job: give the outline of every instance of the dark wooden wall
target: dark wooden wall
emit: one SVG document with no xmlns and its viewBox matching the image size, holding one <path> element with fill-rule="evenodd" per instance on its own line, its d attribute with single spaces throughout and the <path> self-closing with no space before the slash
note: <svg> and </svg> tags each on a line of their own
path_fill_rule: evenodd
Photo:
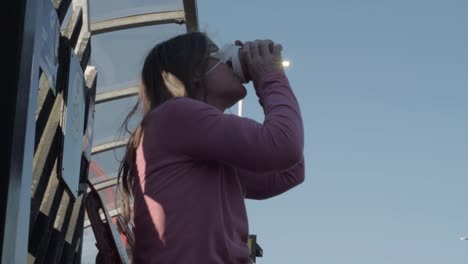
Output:
<svg viewBox="0 0 468 264">
<path fill-rule="evenodd" d="M 91 50 L 90 33 L 85 30 L 83 35 L 83 12 L 81 8 L 73 8 L 70 0 L 54 0 L 53 4 L 57 11 L 62 30 L 59 45 L 58 69 L 55 94 L 44 73 L 40 74 L 40 82 L 37 99 L 35 147 L 33 165 L 33 175 L 31 193 L 31 207 L 28 250 L 28 263 L 80 263 L 81 256 L 83 225 L 85 214 L 84 201 L 86 193 L 89 159 L 84 148 L 81 156 L 80 181 L 79 190 L 77 195 L 70 191 L 60 175 L 61 161 L 64 137 L 62 125 L 62 120 L 64 113 L 62 105 L 67 95 L 68 83 L 68 74 L 70 62 L 70 52 L 74 52 L 74 47 L 79 46 L 75 55 L 79 61 L 84 73 L 83 80 L 86 87 L 86 104 L 85 121 L 83 125 L 83 135 L 86 135 L 87 130 L 92 128 L 96 85 L 96 71 L 88 65 Z M 71 14 L 65 21 L 67 12 Z M 89 141 L 86 149 L 91 147 Z"/>
</svg>

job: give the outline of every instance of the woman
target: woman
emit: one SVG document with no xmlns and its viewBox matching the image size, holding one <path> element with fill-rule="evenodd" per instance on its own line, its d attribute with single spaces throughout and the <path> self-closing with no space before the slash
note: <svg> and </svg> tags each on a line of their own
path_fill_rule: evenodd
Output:
<svg viewBox="0 0 468 264">
<path fill-rule="evenodd" d="M 146 57 L 142 71 L 142 89 L 140 94 L 143 116 L 142 122 L 132 134 L 119 173 L 126 199 L 126 212 L 128 217 L 129 196 L 134 203 L 133 213 L 135 242 L 133 250 L 133 262 L 141 263 L 250 263 L 248 245 L 248 225 L 244 198 L 263 199 L 279 195 L 304 181 L 303 137 L 303 126 L 299 106 L 281 66 L 281 46 L 268 40 L 243 43 L 235 43 L 243 46 L 240 52 L 241 60 L 255 89 L 265 113 L 264 124 L 245 118 L 223 113 L 224 111 L 246 96 L 246 89 L 232 70 L 230 62 L 221 62 L 211 55 L 219 49 L 202 33 L 197 32 L 181 35 L 156 45 Z M 127 119 L 139 108 L 137 104 Z"/>
</svg>

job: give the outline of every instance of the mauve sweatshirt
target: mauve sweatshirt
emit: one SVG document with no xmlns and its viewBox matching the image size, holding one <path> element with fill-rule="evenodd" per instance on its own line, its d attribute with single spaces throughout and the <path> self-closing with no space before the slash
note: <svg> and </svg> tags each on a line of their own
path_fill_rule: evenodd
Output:
<svg viewBox="0 0 468 264">
<path fill-rule="evenodd" d="M 251 263 L 247 244 L 249 231 L 244 199 L 265 199 L 281 194 L 304 181 L 304 161 L 303 152 L 304 140 L 302 119 L 298 102 L 284 73 L 277 71 L 270 73 L 254 86 L 265 114 L 263 124 L 247 118 L 224 113 L 211 105 L 185 97 L 174 97 L 150 112 L 143 126 L 143 137 L 137 149 L 137 163 L 138 177 L 134 184 L 134 222 L 135 246 L 133 252 L 133 263 L 204 264 Z"/>
</svg>

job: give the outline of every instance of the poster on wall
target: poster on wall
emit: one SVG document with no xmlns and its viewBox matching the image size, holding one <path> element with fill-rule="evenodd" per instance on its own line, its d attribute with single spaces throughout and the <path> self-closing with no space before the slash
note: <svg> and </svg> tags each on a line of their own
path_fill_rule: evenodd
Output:
<svg viewBox="0 0 468 264">
<path fill-rule="evenodd" d="M 68 88 L 66 88 L 66 96 L 64 100 L 62 109 L 63 113 L 62 122 L 62 128 L 64 135 L 61 168 L 61 176 L 75 198 L 78 194 L 80 179 L 80 173 L 83 137 L 83 133 L 85 117 L 86 101 L 86 88 L 84 84 L 83 71 L 80 64 L 73 51 L 70 51 L 70 58 L 68 82 Z"/>
<path fill-rule="evenodd" d="M 60 32 L 60 26 L 57 12 L 52 3 L 52 1 L 42 1 L 41 9 L 38 19 L 36 34 L 36 42 L 39 58 L 39 65 L 49 81 L 54 94 L 56 94 L 57 75 L 58 65 L 59 42 Z"/>
</svg>

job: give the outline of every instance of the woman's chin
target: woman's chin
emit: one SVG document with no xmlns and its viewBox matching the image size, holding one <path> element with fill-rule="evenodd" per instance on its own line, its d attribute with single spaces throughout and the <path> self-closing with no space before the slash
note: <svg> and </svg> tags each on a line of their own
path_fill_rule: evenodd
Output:
<svg viewBox="0 0 468 264">
<path fill-rule="evenodd" d="M 242 85 L 241 85 L 240 89 L 235 89 L 237 90 L 228 97 L 230 98 L 229 100 L 230 102 L 229 107 L 231 107 L 247 96 L 247 89 Z"/>
<path fill-rule="evenodd" d="M 244 85 L 240 85 L 242 86 L 242 95 L 240 99 L 238 100 L 244 99 L 247 95 L 247 90 L 245 86 Z"/>
</svg>

